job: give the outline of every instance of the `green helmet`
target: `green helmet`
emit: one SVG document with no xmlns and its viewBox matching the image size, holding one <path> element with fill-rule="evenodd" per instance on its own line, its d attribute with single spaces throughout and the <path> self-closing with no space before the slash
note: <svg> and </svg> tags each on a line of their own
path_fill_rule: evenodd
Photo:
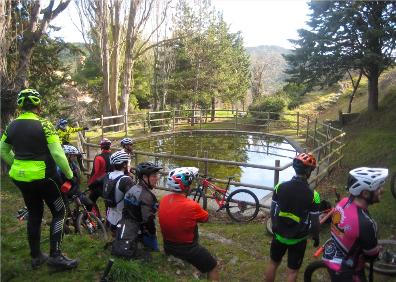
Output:
<svg viewBox="0 0 396 282">
<path fill-rule="evenodd" d="M 41 96 L 38 91 L 37 91 L 33 89 L 25 89 L 21 91 L 20 91 L 17 98 L 17 103 L 18 107 L 23 108 L 28 105 L 37 106 L 41 103 Z"/>
</svg>

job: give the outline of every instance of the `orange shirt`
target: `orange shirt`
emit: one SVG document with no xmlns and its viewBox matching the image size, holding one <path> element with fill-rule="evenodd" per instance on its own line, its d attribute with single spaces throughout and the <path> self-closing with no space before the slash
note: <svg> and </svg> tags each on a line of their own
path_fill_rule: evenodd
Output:
<svg viewBox="0 0 396 282">
<path fill-rule="evenodd" d="M 208 212 L 203 209 L 199 204 L 188 198 L 187 198 L 182 194 L 174 193 L 164 196 L 160 202 L 158 216 L 161 230 L 164 240 L 176 243 L 192 243 L 194 239 L 195 231 L 198 222 L 206 222 L 208 219 Z"/>
</svg>

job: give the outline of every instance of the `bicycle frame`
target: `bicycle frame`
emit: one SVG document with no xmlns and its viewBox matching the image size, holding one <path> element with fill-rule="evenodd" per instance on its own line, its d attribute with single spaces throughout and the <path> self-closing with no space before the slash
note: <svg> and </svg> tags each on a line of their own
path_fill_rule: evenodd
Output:
<svg viewBox="0 0 396 282">
<path fill-rule="evenodd" d="M 230 184 L 230 182 L 232 178 L 229 178 L 227 185 L 225 189 L 218 186 L 209 181 L 209 179 L 205 177 L 203 177 L 201 181 L 201 184 L 205 193 L 205 195 L 209 189 L 209 196 L 214 199 L 219 207 L 219 210 L 225 207 L 225 203 L 227 199 L 228 195 L 228 191 Z"/>
</svg>

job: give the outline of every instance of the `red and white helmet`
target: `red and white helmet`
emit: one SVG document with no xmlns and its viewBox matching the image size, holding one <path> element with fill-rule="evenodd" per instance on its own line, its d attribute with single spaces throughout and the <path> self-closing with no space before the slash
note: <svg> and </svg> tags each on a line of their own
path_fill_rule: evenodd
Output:
<svg viewBox="0 0 396 282">
<path fill-rule="evenodd" d="M 167 178 L 167 184 L 173 191 L 178 192 L 182 192 L 188 189 L 190 185 L 191 185 L 194 178 L 198 176 L 199 169 L 195 167 L 181 167 L 170 171 Z"/>
<path fill-rule="evenodd" d="M 382 186 L 383 186 L 387 179 L 389 171 L 385 168 L 379 168 L 359 167 L 361 168 L 356 168 L 350 171 L 347 184 L 347 188 L 350 193 L 354 196 L 358 196 L 364 191 L 374 191 L 378 190 Z"/>
</svg>

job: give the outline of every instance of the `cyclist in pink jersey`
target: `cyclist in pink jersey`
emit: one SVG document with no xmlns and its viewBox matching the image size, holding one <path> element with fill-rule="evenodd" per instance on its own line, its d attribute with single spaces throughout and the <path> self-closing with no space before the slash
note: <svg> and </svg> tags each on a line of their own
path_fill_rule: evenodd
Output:
<svg viewBox="0 0 396 282">
<path fill-rule="evenodd" d="M 372 168 L 362 167 L 350 170 L 347 184 L 347 188 L 351 194 L 349 198 L 344 198 L 337 204 L 335 212 L 332 216 L 331 233 L 331 238 L 325 245 L 323 259 L 328 268 L 332 282 L 348 281 L 349 282 L 362 282 L 367 281 L 364 271 L 364 267 L 366 260 L 373 260 L 379 255 L 379 247 L 377 244 L 377 224 L 371 217 L 368 211 L 368 206 L 379 202 L 383 191 L 383 186 L 388 176 L 388 169 L 380 168 Z"/>
</svg>

